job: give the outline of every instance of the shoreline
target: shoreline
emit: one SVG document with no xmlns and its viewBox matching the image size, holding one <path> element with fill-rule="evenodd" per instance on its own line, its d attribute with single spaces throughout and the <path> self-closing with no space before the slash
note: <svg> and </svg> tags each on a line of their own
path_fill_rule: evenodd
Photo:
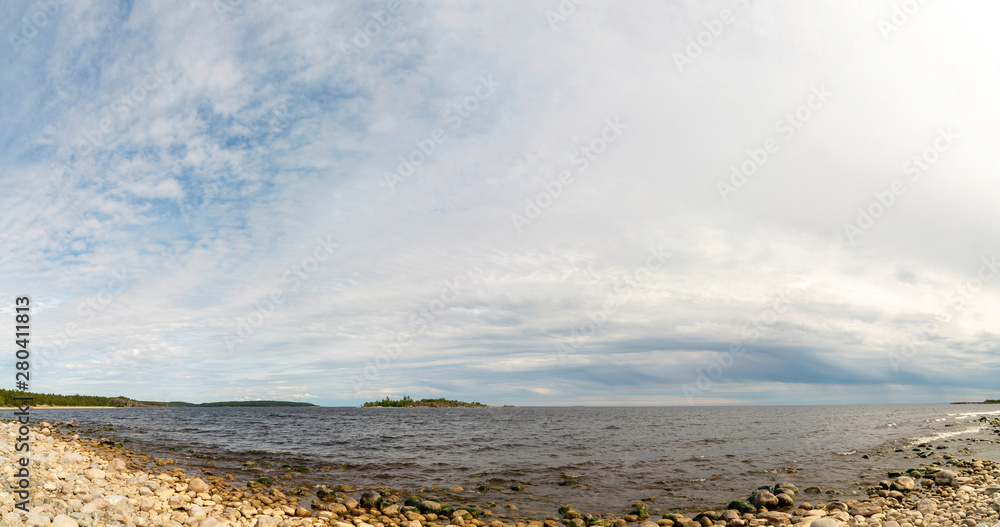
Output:
<svg viewBox="0 0 1000 527">
<path fill-rule="evenodd" d="M 653 514 L 639 501 L 628 514 L 583 515 L 576 507 L 567 505 L 545 517 L 533 519 L 504 518 L 504 509 L 452 509 L 424 492 L 422 503 L 399 493 L 365 491 L 341 485 L 330 489 L 296 489 L 276 480 L 242 486 L 232 474 L 188 476 L 183 468 L 166 468 L 174 462 L 79 437 L 70 426 L 54 424 L 44 430 L 32 422 L 31 503 L 28 508 L 37 517 L 32 522 L 66 527 L 96 525 L 114 521 L 138 527 L 194 525 L 200 527 L 226 525 L 256 527 L 443 527 L 448 526 L 471 527 L 583 527 L 593 525 L 608 527 L 741 527 L 783 526 L 806 527 L 949 527 L 953 525 L 993 525 L 1000 511 L 1000 463 L 983 459 L 957 461 L 955 468 L 927 459 L 930 468 L 908 474 L 886 472 L 888 480 L 868 481 L 868 498 L 837 501 L 808 503 L 819 496 L 783 483 L 754 493 L 751 499 L 766 508 L 750 513 L 751 503 L 734 501 L 727 508 L 695 514 Z M 0 493 L 0 514 L 8 525 L 19 525 L 30 516 L 14 508 L 15 501 L 11 495 L 16 454 L 12 447 L 3 450 L 4 491 Z M 0 435 L 14 445 L 16 423 L 0 422 Z M 778 502 L 794 500 L 794 507 L 778 507 Z"/>
</svg>

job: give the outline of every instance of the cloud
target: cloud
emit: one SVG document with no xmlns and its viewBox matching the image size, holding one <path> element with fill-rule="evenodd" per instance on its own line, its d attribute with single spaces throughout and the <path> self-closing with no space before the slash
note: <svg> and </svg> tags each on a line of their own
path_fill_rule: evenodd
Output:
<svg viewBox="0 0 1000 527">
<path fill-rule="evenodd" d="M 219 11 L 210 4 L 67 4 L 31 32 L 12 21 L 4 27 L 9 52 L 0 54 L 3 183 L 0 289 L 33 297 L 39 391 L 125 394 L 148 400 L 299 399 L 336 406 L 388 395 L 443 396 L 500 404 L 731 404 L 899 401 L 932 402 L 977 397 L 995 386 L 996 265 L 993 162 L 999 41 L 981 26 L 988 4 L 925 5 L 901 22 L 890 3 L 764 8 L 744 2 L 645 4 L 626 10 L 589 2 L 560 15 L 557 4 L 431 6 L 409 2 L 293 7 L 251 1 Z M 0 7 L 0 20 L 21 21 L 36 5 Z M 648 258 L 658 251 L 671 257 L 653 269 Z"/>
</svg>

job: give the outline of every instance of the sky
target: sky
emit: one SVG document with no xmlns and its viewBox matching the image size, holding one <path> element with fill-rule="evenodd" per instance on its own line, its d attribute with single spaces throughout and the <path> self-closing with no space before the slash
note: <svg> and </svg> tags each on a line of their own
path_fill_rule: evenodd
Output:
<svg viewBox="0 0 1000 527">
<path fill-rule="evenodd" d="M 193 401 L 279 399 L 342 407 L 404 395 L 520 405 L 857 404 L 945 402 L 995 397 L 1000 370 L 1000 250 L 996 145 L 1000 142 L 1000 40 L 992 27 L 1000 9 L 987 1 L 758 2 L 754 0 L 598 2 L 266 2 L 223 0 L 142 3 L 47 0 L 0 3 L 0 309 L 13 339 L 15 298 L 30 297 L 31 391 Z M 4 361 L 4 387 L 14 387 L 13 358 Z"/>
</svg>

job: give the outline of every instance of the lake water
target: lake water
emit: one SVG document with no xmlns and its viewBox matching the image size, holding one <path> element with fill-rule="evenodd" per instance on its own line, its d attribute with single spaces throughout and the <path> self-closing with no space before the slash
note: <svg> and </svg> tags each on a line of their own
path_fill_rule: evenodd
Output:
<svg viewBox="0 0 1000 527">
<path fill-rule="evenodd" d="M 673 407 L 341 408 L 185 408 L 33 410 L 34 420 L 79 421 L 84 436 L 129 439 L 128 449 L 162 458 L 172 458 L 190 474 L 206 470 L 218 475 L 232 473 L 239 485 L 263 475 L 280 478 L 290 472 L 277 468 L 284 464 L 307 466 L 312 472 L 277 480 L 289 485 L 348 485 L 359 488 L 389 488 L 440 496 L 445 503 L 485 507 L 493 501 L 506 517 L 552 517 L 561 504 L 572 503 L 585 513 L 622 513 L 633 501 L 656 496 L 649 509 L 693 511 L 719 507 L 761 485 L 790 480 L 801 488 L 818 485 L 825 494 L 801 498 L 821 502 L 863 494 L 861 480 L 885 478 L 885 470 L 922 466 L 933 460 L 916 459 L 913 445 L 927 441 L 956 456 L 998 458 L 997 435 L 979 417 L 1000 415 L 999 405 L 874 405 L 866 406 Z M 273 468 L 241 466 L 247 460 L 272 462 Z M 430 491 L 431 486 L 453 487 L 464 486 L 464 492 Z M 517 482 L 526 486 L 522 493 L 508 489 Z M 559 486 L 566 478 L 578 481 L 578 486 Z M 484 494 L 475 490 L 482 484 L 492 488 Z M 518 510 L 503 509 L 504 504 L 514 504 Z"/>
</svg>

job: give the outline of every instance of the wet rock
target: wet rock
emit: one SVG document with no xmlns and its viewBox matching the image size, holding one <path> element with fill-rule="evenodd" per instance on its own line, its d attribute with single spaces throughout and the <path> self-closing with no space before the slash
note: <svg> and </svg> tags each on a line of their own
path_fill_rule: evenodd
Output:
<svg viewBox="0 0 1000 527">
<path fill-rule="evenodd" d="M 890 486 L 890 490 L 901 491 L 910 491 L 914 490 L 916 482 L 912 477 L 906 476 L 900 476 L 895 479 Z"/>
<path fill-rule="evenodd" d="M 735 510 L 741 513 L 752 513 L 756 512 L 757 508 L 750 502 L 746 500 L 735 500 L 728 503 L 727 509 Z"/>
<path fill-rule="evenodd" d="M 752 496 L 752 502 L 755 507 L 760 508 L 762 507 L 771 508 L 777 507 L 779 502 L 777 497 L 769 491 L 764 489 L 757 489 Z"/>
<path fill-rule="evenodd" d="M 361 507 L 366 508 L 371 508 L 375 507 L 377 502 L 380 498 L 380 496 L 377 492 L 371 491 L 366 491 L 361 494 L 359 501 Z"/>
<path fill-rule="evenodd" d="M 948 470 L 943 470 L 934 475 L 934 480 L 935 484 L 942 486 L 947 486 L 952 485 L 957 475 L 954 471 Z"/>
<path fill-rule="evenodd" d="M 781 508 L 791 507 L 794 503 L 794 498 L 786 493 L 780 493 L 775 496 L 778 501 L 778 507 Z"/>
<path fill-rule="evenodd" d="M 821 493 L 821 489 L 819 487 L 813 486 L 809 486 L 811 487 L 807 487 L 804 491 L 806 493 L 813 494 L 817 494 Z"/>
<path fill-rule="evenodd" d="M 423 514 L 428 512 L 435 513 L 441 511 L 443 505 L 439 502 L 431 500 L 422 500 L 418 506 L 418 508 Z"/>
</svg>

